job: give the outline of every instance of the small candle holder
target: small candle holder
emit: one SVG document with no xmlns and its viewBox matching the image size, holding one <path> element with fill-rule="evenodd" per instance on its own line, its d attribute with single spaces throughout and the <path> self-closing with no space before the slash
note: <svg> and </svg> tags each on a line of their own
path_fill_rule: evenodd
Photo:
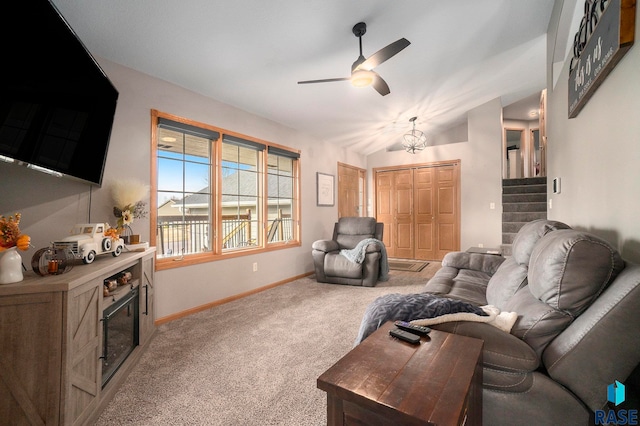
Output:
<svg viewBox="0 0 640 426">
<path fill-rule="evenodd" d="M 34 254 L 31 261 L 33 271 L 42 276 L 49 275 L 58 275 L 67 272 L 72 269 L 73 266 L 74 256 L 70 249 L 65 249 L 48 247 L 37 250 Z"/>
</svg>

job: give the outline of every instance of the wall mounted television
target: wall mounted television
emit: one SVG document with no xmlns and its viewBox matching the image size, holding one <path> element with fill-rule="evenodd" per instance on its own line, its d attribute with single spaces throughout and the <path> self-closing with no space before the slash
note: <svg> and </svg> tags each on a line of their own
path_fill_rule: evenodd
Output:
<svg viewBox="0 0 640 426">
<path fill-rule="evenodd" d="M 101 185 L 118 96 L 118 92 L 107 76 L 55 6 L 50 0 L 11 1 L 3 10 L 4 21 L 0 28 L 4 77 L 0 78 L 0 159 L 34 168 L 43 168 L 56 174 L 81 180 L 92 184 Z"/>
</svg>

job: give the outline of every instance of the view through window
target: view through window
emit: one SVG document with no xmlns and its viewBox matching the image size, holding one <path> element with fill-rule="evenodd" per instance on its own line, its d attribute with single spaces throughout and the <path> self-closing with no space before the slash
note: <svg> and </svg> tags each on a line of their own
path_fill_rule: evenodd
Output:
<svg viewBox="0 0 640 426">
<path fill-rule="evenodd" d="M 299 243 L 299 152 L 205 125 L 165 117 L 156 111 L 152 116 L 155 124 L 154 150 L 155 156 L 155 207 L 152 222 L 155 228 L 155 243 L 159 263 L 164 259 L 174 260 L 191 257 L 205 261 L 228 254 L 276 247 L 292 242 Z"/>
</svg>

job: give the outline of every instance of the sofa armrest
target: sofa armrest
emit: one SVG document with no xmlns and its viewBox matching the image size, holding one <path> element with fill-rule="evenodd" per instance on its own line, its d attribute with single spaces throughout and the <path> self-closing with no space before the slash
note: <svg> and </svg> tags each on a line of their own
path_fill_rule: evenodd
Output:
<svg viewBox="0 0 640 426">
<path fill-rule="evenodd" d="M 509 372 L 523 373 L 532 372 L 538 368 L 540 364 L 540 360 L 535 351 L 523 341 L 515 336 L 501 330 L 492 325 L 485 323 L 462 321 L 457 322 L 449 322 L 431 326 L 433 328 L 438 330 L 480 339 L 484 341 L 483 354 L 483 365 L 492 369 Z"/>
<path fill-rule="evenodd" d="M 365 252 L 367 253 L 380 252 L 382 251 L 382 246 L 378 243 L 369 243 L 366 248 Z"/>
<path fill-rule="evenodd" d="M 312 249 L 320 251 L 325 252 L 325 253 L 334 251 L 339 250 L 339 246 L 337 242 L 332 240 L 316 240 L 312 245 Z"/>
<path fill-rule="evenodd" d="M 459 252 L 449 252 L 444 257 L 442 261 L 442 266 L 447 266 L 459 269 L 467 269 L 481 271 L 490 275 L 493 275 L 506 258 L 504 257 L 490 254 Z"/>
</svg>

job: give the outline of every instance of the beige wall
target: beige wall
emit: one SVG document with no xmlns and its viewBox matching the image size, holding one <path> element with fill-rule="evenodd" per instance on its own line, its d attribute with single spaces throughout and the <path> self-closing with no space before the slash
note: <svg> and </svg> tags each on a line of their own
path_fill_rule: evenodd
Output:
<svg viewBox="0 0 640 426">
<path fill-rule="evenodd" d="M 0 205 L 0 214 L 7 215 L 19 211 L 23 213 L 22 230 L 32 236 L 35 248 L 46 247 L 51 241 L 65 235 L 76 222 L 99 221 L 115 222 L 109 190 L 109 182 L 116 178 L 133 177 L 147 182 L 150 178 L 150 109 L 154 109 L 210 124 L 301 150 L 302 178 L 302 246 L 283 250 L 158 272 L 156 296 L 157 319 L 312 271 L 311 245 L 314 240 L 331 237 L 338 207 L 316 207 L 316 171 L 336 175 L 338 161 L 365 168 L 365 159 L 361 156 L 333 146 L 276 123 L 110 62 L 100 60 L 101 65 L 120 93 L 102 189 L 64 179 L 58 179 L 20 167 L 0 163 L 0 173 L 4 187 Z M 150 233 L 148 219 L 134 221 L 133 228 L 147 241 Z M 28 265 L 34 249 L 22 254 Z M 258 272 L 254 273 L 252 267 L 253 262 L 258 262 Z"/>
<path fill-rule="evenodd" d="M 556 85 L 548 88 L 548 184 L 555 177 L 561 178 L 561 194 L 553 194 L 549 186 L 549 197 L 548 216 L 553 219 L 561 220 L 574 227 L 590 231 L 604 238 L 617 246 L 625 259 L 640 262 L 640 124 L 639 116 L 640 106 L 640 19 L 639 14 L 636 18 L 635 43 L 605 80 L 576 118 L 568 119 L 568 92 L 569 58 L 555 70 L 561 69 Z M 566 39 L 556 34 L 568 34 L 572 39 L 578 27 L 568 30 L 557 22 L 571 22 L 573 19 L 561 19 L 562 2 L 558 1 L 549 31 L 550 46 L 548 50 L 548 80 L 551 86 L 556 78 L 550 74 L 554 68 L 552 59 L 557 50 L 565 49 Z M 575 2 L 567 1 L 564 8 L 565 13 L 573 13 Z"/>
<path fill-rule="evenodd" d="M 424 163 L 461 159 L 461 249 L 465 250 L 469 247 L 482 244 L 486 247 L 499 247 L 501 243 L 501 185 L 502 115 L 502 106 L 499 99 L 495 99 L 470 111 L 468 115 L 468 140 L 460 143 L 438 144 L 428 147 L 416 155 L 402 151 L 389 152 L 382 150 L 367 156 L 369 184 L 368 194 L 370 199 L 368 205 L 372 207 L 374 194 L 372 168 L 411 164 Z M 495 203 L 495 209 L 490 209 L 490 203 Z M 370 208 L 368 214 L 373 214 Z"/>
</svg>

